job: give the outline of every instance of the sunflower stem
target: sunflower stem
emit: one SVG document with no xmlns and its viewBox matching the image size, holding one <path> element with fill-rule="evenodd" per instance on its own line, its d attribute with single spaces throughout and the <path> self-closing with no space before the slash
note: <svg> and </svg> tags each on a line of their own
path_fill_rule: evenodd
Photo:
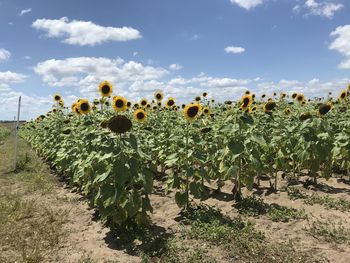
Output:
<svg viewBox="0 0 350 263">
<path fill-rule="evenodd" d="M 187 197 L 185 208 L 186 210 L 189 204 L 189 175 L 188 170 L 189 166 L 188 157 L 188 153 L 189 135 L 189 123 L 187 123 L 186 126 L 186 137 L 185 152 L 185 156 L 186 174 L 186 190 L 185 188 L 186 194 L 186 199 Z"/>
</svg>

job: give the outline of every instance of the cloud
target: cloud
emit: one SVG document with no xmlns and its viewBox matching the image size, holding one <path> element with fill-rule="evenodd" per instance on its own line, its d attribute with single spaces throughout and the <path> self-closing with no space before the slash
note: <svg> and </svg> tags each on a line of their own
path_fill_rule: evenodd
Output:
<svg viewBox="0 0 350 263">
<path fill-rule="evenodd" d="M 306 14 L 304 15 L 308 16 L 311 15 L 325 17 L 330 19 L 334 17 L 335 12 L 339 11 L 344 8 L 343 4 L 330 1 L 325 1 L 321 2 L 314 0 L 305 0 L 305 3 L 302 5 L 297 5 L 293 7 L 293 12 L 298 13 L 302 12 L 302 10 L 305 10 Z"/>
<path fill-rule="evenodd" d="M 21 10 L 20 14 L 19 12 L 19 16 L 23 16 L 23 15 L 31 12 L 33 10 L 30 8 L 26 9 Z"/>
<path fill-rule="evenodd" d="M 139 31 L 131 27 L 106 27 L 97 25 L 90 21 L 83 21 L 75 20 L 69 21 L 68 17 L 63 17 L 59 19 L 38 19 L 32 23 L 32 27 L 36 29 L 41 30 L 47 32 L 47 36 L 51 38 L 63 38 L 62 42 L 68 44 L 72 45 L 87 46 L 85 45 L 93 46 L 107 42 L 112 41 L 126 41 L 131 40 L 138 39 L 142 37 Z"/>
<path fill-rule="evenodd" d="M 330 35 L 333 37 L 335 37 L 334 41 L 330 44 L 329 48 L 330 50 L 334 50 L 338 52 L 344 56 L 346 58 L 339 64 L 339 68 L 346 69 L 350 69 L 350 25 L 346 25 L 344 26 L 340 26 L 335 29 Z"/>
<path fill-rule="evenodd" d="M 10 84 L 15 84 L 19 83 L 24 82 L 27 76 L 26 76 L 22 74 L 17 73 L 9 71 L 4 71 L 6 72 L 0 72 L 0 85 L 4 86 Z"/>
<path fill-rule="evenodd" d="M 226 53 L 230 53 L 237 54 L 245 52 L 245 48 L 241 47 L 231 46 L 229 46 L 224 49 L 224 50 Z"/>
<path fill-rule="evenodd" d="M 182 69 L 184 67 L 182 65 L 176 64 L 171 64 L 170 66 L 169 64 L 169 69 L 172 70 L 177 71 Z"/>
<path fill-rule="evenodd" d="M 231 0 L 229 1 L 233 4 L 235 4 L 247 10 L 249 10 L 255 8 L 257 6 L 262 4 L 264 0 Z"/>
<path fill-rule="evenodd" d="M 0 61 L 3 60 L 7 60 L 11 57 L 11 53 L 7 50 L 2 48 L 0 48 Z"/>
<path fill-rule="evenodd" d="M 127 94 L 128 87 L 135 82 L 157 80 L 168 74 L 168 70 L 161 68 L 157 68 L 150 66 L 146 66 L 140 63 L 133 61 L 126 62 L 120 58 L 113 59 L 98 57 L 77 57 L 61 60 L 51 59 L 38 63 L 33 70 L 42 78 L 43 82 L 52 87 L 72 87 L 77 89 L 82 95 L 91 97 L 97 95 L 97 87 L 100 82 L 104 80 L 107 80 L 114 84 L 116 92 L 119 93 Z"/>
<path fill-rule="evenodd" d="M 24 59 L 29 60 L 31 59 L 31 57 L 27 55 L 24 57 Z"/>
</svg>

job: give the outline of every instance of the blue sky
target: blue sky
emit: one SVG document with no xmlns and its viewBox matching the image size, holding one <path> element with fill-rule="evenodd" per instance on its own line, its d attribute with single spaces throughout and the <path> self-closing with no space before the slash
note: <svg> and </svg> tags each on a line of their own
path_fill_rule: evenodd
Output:
<svg viewBox="0 0 350 263">
<path fill-rule="evenodd" d="M 130 0 L 126 1 L 108 0 L 94 1 L 90 0 L 60 1 L 34 0 L 0 0 L 0 119 L 13 119 L 16 107 L 15 103 L 20 94 L 23 98 L 23 118 L 29 119 L 52 108 L 52 94 L 61 93 L 68 105 L 80 97 L 91 99 L 97 97 L 97 87 L 99 82 L 106 79 L 113 83 L 115 93 L 134 100 L 144 97 L 151 98 L 154 91 L 161 89 L 168 96 L 173 96 L 179 101 L 189 101 L 195 96 L 205 91 L 218 100 L 237 99 L 247 88 L 259 94 L 276 91 L 303 92 L 310 97 L 322 96 L 330 91 L 337 93 L 349 84 L 350 62 L 350 2 L 345 0 L 156 0 Z"/>
</svg>

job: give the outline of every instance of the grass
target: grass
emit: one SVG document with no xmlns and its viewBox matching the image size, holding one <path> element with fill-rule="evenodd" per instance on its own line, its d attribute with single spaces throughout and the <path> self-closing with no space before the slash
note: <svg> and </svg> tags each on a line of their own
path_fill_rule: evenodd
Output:
<svg viewBox="0 0 350 263">
<path fill-rule="evenodd" d="M 307 230 L 313 237 L 317 239 L 321 239 L 327 242 L 337 244 L 343 244 L 350 245 L 350 229 L 345 228 L 342 223 L 328 220 L 329 221 L 323 221 L 317 220 L 311 222 L 310 226 Z"/>
<path fill-rule="evenodd" d="M 0 145 L 2 145 L 7 137 L 11 134 L 10 130 L 6 128 L 2 127 L 0 127 Z"/>
<path fill-rule="evenodd" d="M 30 147 L 20 140 L 19 147 L 18 169 L 15 174 L 12 170 L 13 157 L 11 153 L 13 152 L 13 137 L 9 136 L 0 149 L 0 238 L 0 262 L 41 262 L 45 261 L 49 258 L 56 262 L 56 253 L 65 234 L 63 228 L 67 218 L 67 211 L 52 207 L 50 203 L 45 203 L 46 198 L 41 198 L 41 196 L 51 192 L 54 186 L 53 181 L 48 175 L 48 170 L 38 157 L 28 148 Z"/>
<path fill-rule="evenodd" d="M 308 218 L 304 210 L 291 208 L 285 206 L 281 206 L 277 204 L 269 204 L 265 203 L 262 199 L 254 196 L 249 197 L 245 198 L 239 202 L 234 205 L 238 209 L 239 213 L 248 216 L 256 217 L 260 215 L 266 215 L 270 219 L 275 222 L 287 222 L 291 220 L 299 219 L 303 219 Z"/>
<path fill-rule="evenodd" d="M 60 241 L 64 234 L 62 226 L 65 222 L 66 215 L 65 211 L 56 211 L 38 204 L 33 200 L 24 200 L 21 196 L 8 193 L 3 193 L 0 198 L 0 237 L 0 262 L 39 262 L 44 260 L 48 253 L 56 250 Z"/>
<path fill-rule="evenodd" d="M 146 253 L 142 254 L 142 262 L 165 262 L 167 263 L 184 262 L 262 262 L 323 262 L 323 258 L 318 258 L 308 251 L 299 249 L 292 243 L 277 243 L 269 241 L 262 232 L 257 230 L 252 222 L 244 220 L 240 217 L 233 219 L 223 214 L 218 210 L 205 205 L 190 206 L 187 211 L 183 212 L 181 216 L 181 223 L 184 224 L 180 231 L 179 235 L 173 237 L 167 240 L 164 247 L 163 253 L 157 257 L 150 256 Z"/>
<path fill-rule="evenodd" d="M 289 198 L 294 200 L 297 199 L 303 199 L 305 204 L 311 205 L 315 205 L 316 204 L 321 205 L 328 209 L 341 210 L 339 211 L 345 212 L 350 211 L 350 201 L 349 201 L 344 198 L 335 198 L 331 197 L 328 195 L 318 195 L 316 194 L 308 195 L 304 192 L 298 188 L 294 187 L 288 187 L 287 191 Z"/>
</svg>

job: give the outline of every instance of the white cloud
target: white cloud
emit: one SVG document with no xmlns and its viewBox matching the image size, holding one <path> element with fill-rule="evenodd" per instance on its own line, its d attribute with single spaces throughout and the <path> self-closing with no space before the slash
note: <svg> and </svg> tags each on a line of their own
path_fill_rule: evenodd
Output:
<svg viewBox="0 0 350 263">
<path fill-rule="evenodd" d="M 74 87 L 82 94 L 92 97 L 97 95 L 97 88 L 96 88 L 101 81 L 106 80 L 110 81 L 115 87 L 117 93 L 122 92 L 123 94 L 127 94 L 127 88 L 135 82 L 157 80 L 168 74 L 168 71 L 162 68 L 157 68 L 150 66 L 146 66 L 134 61 L 125 62 L 122 58 L 113 59 L 92 57 L 77 57 L 75 58 L 69 58 L 62 60 L 51 59 L 38 63 L 34 69 L 37 74 L 42 77 L 43 82 L 54 87 Z"/>
<path fill-rule="evenodd" d="M 19 16 L 23 16 L 23 15 L 31 12 L 33 10 L 30 8 L 26 9 L 21 10 L 20 14 L 19 12 Z"/>
<path fill-rule="evenodd" d="M 133 56 L 137 56 L 138 54 L 138 52 L 133 52 Z"/>
<path fill-rule="evenodd" d="M 0 72 L 0 84 L 2 85 L 6 85 L 14 83 L 19 83 L 24 82 L 24 81 L 26 77 L 25 75 L 9 71 L 5 71 L 7 72 Z"/>
<path fill-rule="evenodd" d="M 0 48 L 0 61 L 3 60 L 7 60 L 11 57 L 11 53 L 7 50 L 2 48 Z"/>
<path fill-rule="evenodd" d="M 293 10 L 295 13 L 299 13 L 303 10 L 307 11 L 306 12 L 306 16 L 312 15 L 324 17 L 331 19 L 334 16 L 335 12 L 336 12 L 344 8 L 344 4 L 338 3 L 334 1 L 322 1 L 322 2 L 314 0 L 305 0 L 305 1 L 304 5 L 298 5 L 294 6 Z"/>
<path fill-rule="evenodd" d="M 182 69 L 184 67 L 182 65 L 178 64 L 171 64 L 170 66 L 169 64 L 169 69 L 172 70 L 177 71 Z"/>
<path fill-rule="evenodd" d="M 350 69 L 350 25 L 346 25 L 344 26 L 340 26 L 335 29 L 330 35 L 333 37 L 335 37 L 334 41 L 330 44 L 329 49 L 337 51 L 345 57 L 345 58 L 339 65 L 340 68 L 346 69 Z"/>
<path fill-rule="evenodd" d="M 241 47 L 231 46 L 229 46 L 224 49 L 224 50 L 226 53 L 230 53 L 237 54 L 245 52 L 245 48 Z"/>
<path fill-rule="evenodd" d="M 88 45 L 93 46 L 97 44 L 101 44 L 105 42 L 112 41 L 126 41 L 136 39 L 138 39 L 142 37 L 139 31 L 131 27 L 106 27 L 97 25 L 90 21 L 83 21 L 75 20 L 69 21 L 68 17 L 63 17 L 59 19 L 38 19 L 32 23 L 32 27 L 37 28 L 35 29 L 46 31 L 48 37 L 53 38 L 64 38 L 62 42 L 67 44 L 83 46 Z"/>
<path fill-rule="evenodd" d="M 255 8 L 257 6 L 262 4 L 264 0 L 231 0 L 229 1 L 233 4 L 235 4 L 247 10 L 249 10 Z"/>
<path fill-rule="evenodd" d="M 24 59 L 29 60 L 31 59 L 31 57 L 27 55 L 27 56 L 24 57 Z"/>
</svg>

